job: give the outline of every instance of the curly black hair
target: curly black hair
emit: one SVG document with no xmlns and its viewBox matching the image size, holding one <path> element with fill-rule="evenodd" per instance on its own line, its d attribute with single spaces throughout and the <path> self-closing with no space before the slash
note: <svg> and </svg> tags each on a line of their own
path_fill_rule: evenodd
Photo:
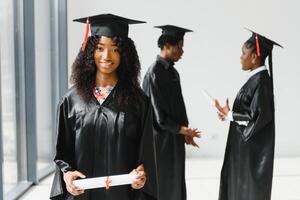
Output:
<svg viewBox="0 0 300 200">
<path fill-rule="evenodd" d="M 139 99 L 141 93 L 140 82 L 140 72 L 141 68 L 139 58 L 133 41 L 128 37 L 112 37 L 113 40 L 119 48 L 121 56 L 121 61 L 119 67 L 117 68 L 118 82 L 118 89 L 116 93 L 117 99 L 119 105 L 124 105 L 129 102 L 131 98 Z M 93 89 L 95 85 L 96 75 L 97 68 L 94 59 L 94 52 L 99 41 L 100 37 L 98 36 L 89 36 L 86 46 L 85 51 L 80 50 L 72 66 L 71 82 L 73 83 L 80 97 L 86 102 L 93 98 Z"/>
</svg>

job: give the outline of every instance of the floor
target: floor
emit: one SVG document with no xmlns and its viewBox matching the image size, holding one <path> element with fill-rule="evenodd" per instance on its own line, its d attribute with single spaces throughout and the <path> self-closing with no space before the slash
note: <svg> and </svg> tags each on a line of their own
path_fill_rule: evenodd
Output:
<svg viewBox="0 0 300 200">
<path fill-rule="evenodd" d="M 187 190 L 188 200 L 217 200 L 218 195 L 219 179 L 220 170 L 222 165 L 222 160 L 202 159 L 186 159 L 186 174 Z M 275 160 L 275 163 L 272 196 L 272 200 L 300 200 L 300 158 L 280 158 Z M 53 174 L 42 181 L 37 186 L 33 186 L 29 191 L 20 198 L 22 200 L 27 200 L 48 199 L 51 183 L 53 178 Z"/>
</svg>

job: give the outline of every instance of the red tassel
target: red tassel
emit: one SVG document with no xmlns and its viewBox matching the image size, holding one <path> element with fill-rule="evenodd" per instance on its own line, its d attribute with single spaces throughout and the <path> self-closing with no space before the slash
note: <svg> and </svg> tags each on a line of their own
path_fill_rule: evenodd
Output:
<svg viewBox="0 0 300 200">
<path fill-rule="evenodd" d="M 87 18 L 86 25 L 86 29 L 84 39 L 81 50 L 82 52 L 86 50 L 85 49 L 88 39 L 89 30 L 90 26 L 89 22 L 89 18 Z"/>
<path fill-rule="evenodd" d="M 256 42 L 257 56 L 261 57 L 260 56 L 260 48 L 259 43 L 258 36 L 257 33 L 255 39 L 256 37 Z"/>
</svg>

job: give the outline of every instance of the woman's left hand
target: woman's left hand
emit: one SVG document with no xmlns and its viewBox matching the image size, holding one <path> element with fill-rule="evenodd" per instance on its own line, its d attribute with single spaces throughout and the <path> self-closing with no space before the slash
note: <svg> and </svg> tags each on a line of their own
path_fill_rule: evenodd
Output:
<svg viewBox="0 0 300 200">
<path fill-rule="evenodd" d="M 140 189 L 144 187 L 146 180 L 146 173 L 145 173 L 143 164 L 140 165 L 135 169 L 131 172 L 131 174 L 134 173 L 138 174 L 138 175 L 136 179 L 131 185 L 132 188 L 135 189 Z"/>
</svg>

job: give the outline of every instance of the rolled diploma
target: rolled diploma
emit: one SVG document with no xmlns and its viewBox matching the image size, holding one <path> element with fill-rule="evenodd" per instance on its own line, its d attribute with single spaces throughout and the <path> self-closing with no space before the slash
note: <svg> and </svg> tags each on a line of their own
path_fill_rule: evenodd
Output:
<svg viewBox="0 0 300 200">
<path fill-rule="evenodd" d="M 107 176 L 103 177 L 100 177 L 90 178 L 75 180 L 73 182 L 74 185 L 81 189 L 90 189 L 106 187 L 107 186 L 106 181 L 107 183 Z M 109 176 L 109 182 L 110 180 L 109 187 L 114 186 L 131 184 L 135 181 L 138 175 L 136 174 L 124 174 L 120 175 L 117 175 Z"/>
<path fill-rule="evenodd" d="M 216 109 L 217 109 L 215 106 L 215 100 L 212 96 L 208 94 L 208 92 L 203 89 L 202 88 L 202 93 L 206 100 Z"/>
</svg>

